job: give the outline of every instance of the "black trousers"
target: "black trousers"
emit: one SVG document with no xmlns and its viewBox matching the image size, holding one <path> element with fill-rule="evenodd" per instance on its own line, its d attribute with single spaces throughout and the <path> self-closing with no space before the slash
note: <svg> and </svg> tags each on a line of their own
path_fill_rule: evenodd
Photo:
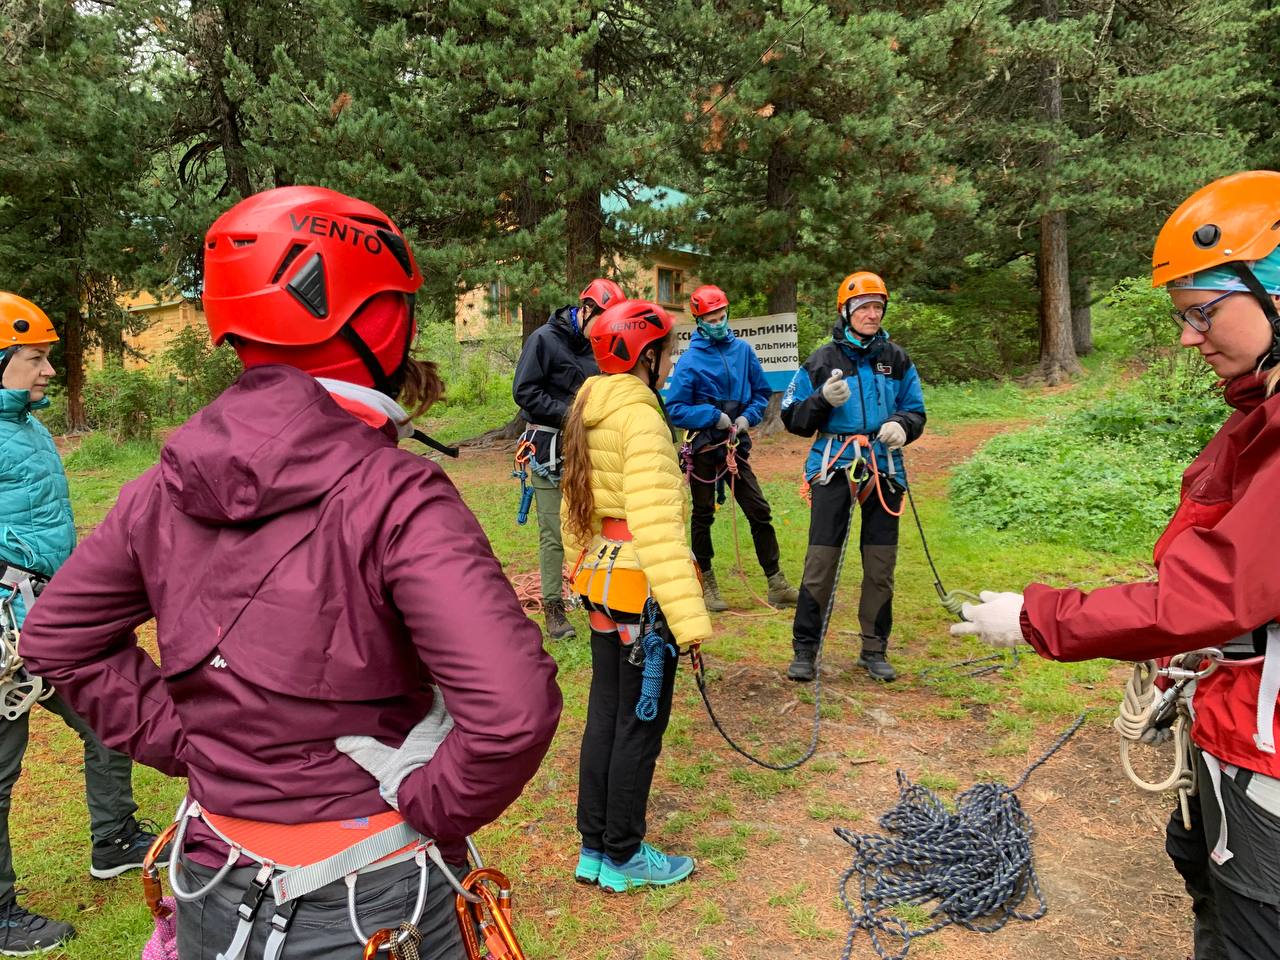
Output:
<svg viewBox="0 0 1280 960">
<path fill-rule="evenodd" d="M 670 715 L 677 659 L 666 653 L 657 716 L 651 721 L 641 721 L 634 710 L 640 695 L 642 668 L 629 662 L 630 647 L 622 647 L 617 633 L 591 632 L 592 672 L 587 715 L 580 756 L 577 819 L 583 846 L 602 851 L 618 863 L 633 857 L 647 833 L 646 811 L 653 775 Z M 661 618 L 658 627 L 668 642 L 672 638 Z"/>
<path fill-rule="evenodd" d="M 811 486 L 812 503 L 808 545 L 793 627 L 793 646 L 797 654 L 812 654 L 820 644 L 823 617 L 834 588 L 840 550 L 848 528 L 854 493 L 847 479 L 847 470 L 834 473 L 826 484 Z M 859 606 L 859 623 L 863 649 L 870 652 L 885 652 L 892 625 L 892 605 L 900 519 L 887 511 L 871 484 L 864 484 L 858 493 L 862 498 L 859 540 L 863 574 Z M 881 491 L 889 508 L 898 513 L 903 499 L 903 488 L 881 476 Z"/>
<path fill-rule="evenodd" d="M 772 525 L 770 507 L 749 462 L 740 455 L 737 461 L 738 472 L 733 484 L 733 494 L 749 524 L 758 562 L 766 576 L 772 576 L 779 571 L 780 553 L 776 533 Z M 693 461 L 695 478 L 690 481 L 692 500 L 691 523 L 691 544 L 693 553 L 702 570 L 711 570 L 714 552 L 710 531 L 716 514 L 716 483 L 699 482 L 698 477 L 709 479 L 716 476 L 723 468 L 725 451 L 721 448 L 710 452 L 696 454 Z"/>
<path fill-rule="evenodd" d="M 1224 773 L 1221 783 L 1229 827 L 1229 847 L 1235 856 L 1220 866 L 1208 856 L 1217 840 L 1220 817 L 1212 786 L 1203 761 L 1199 761 L 1199 797 L 1191 800 L 1191 831 L 1184 828 L 1179 810 L 1175 809 L 1167 827 L 1166 849 L 1191 898 L 1195 921 L 1194 960 L 1278 960 L 1280 956 L 1280 819 L 1246 797 L 1245 787 Z"/>
</svg>

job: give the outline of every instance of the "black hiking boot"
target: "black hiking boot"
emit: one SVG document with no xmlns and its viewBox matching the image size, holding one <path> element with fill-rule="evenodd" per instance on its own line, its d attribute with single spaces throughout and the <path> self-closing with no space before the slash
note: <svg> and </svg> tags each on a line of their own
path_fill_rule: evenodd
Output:
<svg viewBox="0 0 1280 960">
<path fill-rule="evenodd" d="M 0 905 L 0 956 L 28 956 L 41 953 L 55 948 L 76 936 L 76 931 L 70 924 L 35 914 L 20 906 L 17 901 L 17 890 L 7 903 Z"/>
<path fill-rule="evenodd" d="M 884 651 L 868 651 L 864 649 L 857 660 L 856 665 L 865 668 L 871 679 L 881 682 L 888 683 L 897 679 L 897 673 L 888 661 Z"/>
<path fill-rule="evenodd" d="M 796 649 L 793 659 L 787 670 L 787 679 L 799 682 L 812 682 L 816 677 L 816 650 Z"/>
</svg>

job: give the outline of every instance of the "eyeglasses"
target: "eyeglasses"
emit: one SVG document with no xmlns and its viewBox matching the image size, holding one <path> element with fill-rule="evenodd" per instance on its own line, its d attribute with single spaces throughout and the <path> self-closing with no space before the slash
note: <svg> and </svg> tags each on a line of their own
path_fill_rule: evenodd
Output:
<svg viewBox="0 0 1280 960">
<path fill-rule="evenodd" d="M 1203 304 L 1190 307 L 1183 311 L 1175 309 L 1171 311 L 1172 319 L 1180 325 L 1186 324 L 1199 333 L 1208 333 L 1211 327 L 1213 320 L 1209 313 L 1211 309 L 1224 300 L 1243 291 L 1230 291 Z"/>
</svg>

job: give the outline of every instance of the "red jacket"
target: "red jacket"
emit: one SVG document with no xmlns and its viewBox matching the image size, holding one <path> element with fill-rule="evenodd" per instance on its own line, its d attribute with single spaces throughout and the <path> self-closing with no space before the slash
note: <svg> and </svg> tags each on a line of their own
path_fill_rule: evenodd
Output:
<svg viewBox="0 0 1280 960">
<path fill-rule="evenodd" d="M 1104 657 L 1126 660 L 1150 659 L 1222 644 L 1272 621 L 1280 611 L 1280 394 L 1265 399 L 1262 379 L 1250 373 L 1228 383 L 1225 399 L 1236 410 L 1183 475 L 1181 506 L 1155 547 L 1158 582 L 1127 584 L 1086 592 L 1034 584 L 1026 589 L 1022 623 L 1024 636 L 1043 657 L 1069 662 Z M 1195 742 L 1218 759 L 1280 778 L 1280 757 L 1260 752 L 1253 743 L 1261 664 L 1220 669 L 1198 683 L 1194 703 L 1196 718 L 1192 733 Z"/>
<path fill-rule="evenodd" d="M 338 735 L 370 735 L 397 746 L 431 704 L 430 682 L 439 685 L 456 725 L 431 762 L 406 778 L 399 789 L 400 811 L 414 828 L 439 840 L 450 860 L 462 860 L 462 837 L 498 817 L 539 768 L 562 709 L 554 662 L 543 650 L 540 629 L 526 617 L 481 528 L 442 469 L 344 411 L 314 379 L 287 366 L 250 368 L 232 388 L 173 435 L 156 467 L 125 487 L 114 509 L 54 577 L 26 621 L 20 648 L 31 670 L 49 680 L 109 745 L 171 775 L 189 777 L 191 794 L 212 812 L 280 823 L 354 818 L 387 810 L 372 777 L 333 746 Z M 155 617 L 161 665 L 139 648 L 133 630 Z"/>
</svg>

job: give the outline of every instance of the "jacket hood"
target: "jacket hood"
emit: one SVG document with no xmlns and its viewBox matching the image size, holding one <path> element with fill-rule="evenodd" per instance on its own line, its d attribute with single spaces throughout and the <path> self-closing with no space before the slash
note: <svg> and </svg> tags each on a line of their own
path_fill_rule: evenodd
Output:
<svg viewBox="0 0 1280 960">
<path fill-rule="evenodd" d="M 548 325 L 553 327 L 556 331 L 575 352 L 581 353 L 590 351 L 590 340 L 574 327 L 573 312 L 578 308 L 573 305 L 566 305 L 555 310 L 549 317 Z"/>
<path fill-rule="evenodd" d="M 14 420 L 23 419 L 29 412 L 46 408 L 51 404 L 47 396 L 35 401 L 30 400 L 30 390 L 21 389 L 0 389 L 0 418 Z"/>
<path fill-rule="evenodd" d="M 317 380 L 291 366 L 267 365 L 248 369 L 230 388 L 173 434 L 161 453 L 161 480 L 174 507 L 192 518 L 222 526 L 258 521 L 321 499 L 353 468 L 376 450 L 394 443 L 387 435 L 364 424 L 339 407 Z"/>
<path fill-rule="evenodd" d="M 656 394 L 637 378 L 629 374 L 600 375 L 589 378 L 582 386 L 583 391 L 590 389 L 583 410 L 583 421 L 586 426 L 593 427 L 622 408 L 636 404 L 648 405 L 661 414 L 662 410 Z"/>
</svg>

